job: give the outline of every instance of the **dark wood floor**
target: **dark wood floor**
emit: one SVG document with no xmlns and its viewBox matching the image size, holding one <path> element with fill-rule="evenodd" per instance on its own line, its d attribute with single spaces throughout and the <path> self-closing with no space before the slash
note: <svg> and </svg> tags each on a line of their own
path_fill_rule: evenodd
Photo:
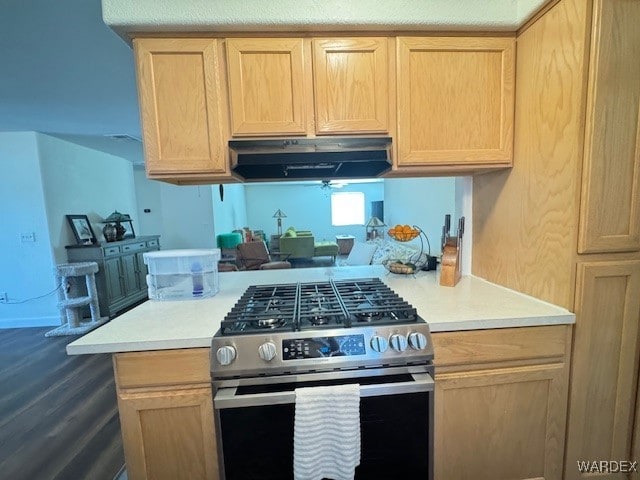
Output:
<svg viewBox="0 0 640 480">
<path fill-rule="evenodd" d="M 43 334 L 51 328 L 26 328 L 22 329 L 0 329 L 0 478 L 15 480 L 51 479 L 60 480 L 112 480 L 124 463 L 124 457 L 121 438 L 114 381 L 110 354 L 95 355 L 67 356 L 65 346 L 78 337 L 59 337 L 45 338 Z"/>
</svg>

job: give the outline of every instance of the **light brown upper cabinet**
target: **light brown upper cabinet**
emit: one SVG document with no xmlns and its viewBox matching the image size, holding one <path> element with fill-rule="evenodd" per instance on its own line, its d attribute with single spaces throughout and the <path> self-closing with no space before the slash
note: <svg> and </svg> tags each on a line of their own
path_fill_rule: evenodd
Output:
<svg viewBox="0 0 640 480">
<path fill-rule="evenodd" d="M 227 128 L 226 97 L 220 60 L 222 53 L 217 39 L 169 39 L 136 38 L 134 42 L 143 137 L 147 174 L 151 178 L 164 179 L 178 183 L 196 179 L 231 179 L 226 147 Z"/>
<path fill-rule="evenodd" d="M 584 253 L 640 251 L 640 61 L 640 32 L 636 19 L 640 17 L 640 2 L 594 2 L 595 13 L 592 38 L 588 91 L 578 252 Z"/>
<path fill-rule="evenodd" d="M 232 38 L 226 40 L 231 112 L 231 135 L 239 136 L 304 135 L 306 131 L 305 67 L 303 42 L 302 38 Z"/>
<path fill-rule="evenodd" d="M 515 42 L 514 38 L 466 37 L 398 37 L 397 44 L 398 135 L 398 166 L 475 165 L 511 165 L 513 153 L 514 84 L 515 80 Z"/>
<path fill-rule="evenodd" d="M 376 38 L 357 37 L 353 38 L 313 38 L 313 73 L 315 100 L 315 130 L 317 134 L 370 133 L 386 133 L 389 129 L 389 111 L 390 107 L 389 82 L 389 38 Z"/>
<path fill-rule="evenodd" d="M 255 136 L 372 133 L 387 133 L 389 129 L 390 96 L 389 91 L 389 47 L 391 40 L 387 38 L 346 37 L 342 38 L 231 38 L 226 40 L 231 112 L 231 132 L 233 136 Z"/>
</svg>

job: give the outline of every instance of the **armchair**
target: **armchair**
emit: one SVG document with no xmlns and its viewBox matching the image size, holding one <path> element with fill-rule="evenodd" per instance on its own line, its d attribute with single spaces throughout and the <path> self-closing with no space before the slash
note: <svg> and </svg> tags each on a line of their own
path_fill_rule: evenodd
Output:
<svg viewBox="0 0 640 480">
<path fill-rule="evenodd" d="M 287 261 L 271 261 L 269 254 L 264 241 L 254 241 L 250 242 L 237 244 L 237 259 L 241 270 L 255 270 L 282 269 L 291 268 L 291 263 Z"/>
</svg>

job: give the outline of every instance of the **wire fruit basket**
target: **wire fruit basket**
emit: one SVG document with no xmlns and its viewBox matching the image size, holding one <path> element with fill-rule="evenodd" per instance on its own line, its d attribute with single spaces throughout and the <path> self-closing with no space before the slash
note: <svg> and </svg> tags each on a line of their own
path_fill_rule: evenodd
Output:
<svg viewBox="0 0 640 480">
<path fill-rule="evenodd" d="M 407 225 L 397 225 L 388 230 L 389 236 L 395 240 L 401 242 L 407 242 L 420 237 L 420 251 L 410 256 L 407 261 L 393 260 L 388 260 L 382 264 L 390 273 L 409 275 L 421 270 L 435 270 L 435 258 L 430 256 L 430 244 L 428 238 L 422 229 L 415 225 L 411 226 Z M 424 250 L 423 236 L 427 243 L 428 251 L 426 255 L 426 260 L 423 258 Z"/>
<path fill-rule="evenodd" d="M 419 227 L 406 225 L 397 225 L 388 230 L 388 234 L 394 239 L 401 242 L 406 242 L 414 239 L 419 236 L 422 231 Z"/>
</svg>

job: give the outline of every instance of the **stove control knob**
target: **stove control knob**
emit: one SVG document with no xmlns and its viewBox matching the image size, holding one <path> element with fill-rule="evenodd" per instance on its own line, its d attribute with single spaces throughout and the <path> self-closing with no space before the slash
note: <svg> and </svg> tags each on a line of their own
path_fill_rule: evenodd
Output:
<svg viewBox="0 0 640 480">
<path fill-rule="evenodd" d="M 374 335 L 371 339 L 370 344 L 372 349 L 376 352 L 381 353 L 385 352 L 388 348 L 388 342 L 386 338 L 378 335 Z"/>
<path fill-rule="evenodd" d="M 402 352 L 406 350 L 407 346 L 407 340 L 405 336 L 400 334 L 392 334 L 389 340 L 391 347 L 398 352 Z"/>
<path fill-rule="evenodd" d="M 427 339 L 425 335 L 421 333 L 417 332 L 410 333 L 408 338 L 409 344 L 413 349 L 418 350 L 424 350 L 427 345 Z"/>
<path fill-rule="evenodd" d="M 275 358 L 277 353 L 276 346 L 273 342 L 266 342 L 259 346 L 258 353 L 260 358 L 265 361 L 269 362 Z"/>
<path fill-rule="evenodd" d="M 231 364 L 235 360 L 236 356 L 236 351 L 234 347 L 228 345 L 219 348 L 216 353 L 217 360 L 222 366 L 226 366 Z"/>
</svg>

